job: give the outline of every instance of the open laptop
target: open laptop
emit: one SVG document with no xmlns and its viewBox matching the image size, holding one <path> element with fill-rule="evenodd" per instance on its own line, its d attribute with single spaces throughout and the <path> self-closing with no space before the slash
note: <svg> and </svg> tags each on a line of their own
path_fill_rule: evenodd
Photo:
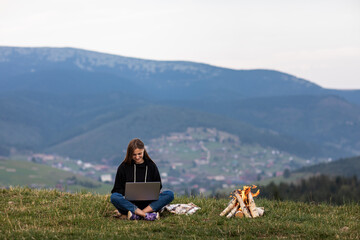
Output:
<svg viewBox="0 0 360 240">
<path fill-rule="evenodd" d="M 125 196 L 126 200 L 135 201 L 158 200 L 160 191 L 160 182 L 134 182 L 136 183 L 130 182 L 126 182 L 125 189 Z"/>
</svg>

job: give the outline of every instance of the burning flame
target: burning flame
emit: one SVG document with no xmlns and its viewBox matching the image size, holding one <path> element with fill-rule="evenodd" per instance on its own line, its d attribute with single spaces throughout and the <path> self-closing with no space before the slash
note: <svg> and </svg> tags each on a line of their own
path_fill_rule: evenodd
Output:
<svg viewBox="0 0 360 240">
<path fill-rule="evenodd" d="M 243 188 L 242 190 L 240 189 L 235 190 L 229 197 L 236 198 L 234 194 L 236 193 L 236 192 L 240 194 L 241 197 L 246 205 L 249 205 L 248 195 L 251 191 L 251 189 L 255 189 L 258 187 L 254 185 L 250 186 L 243 186 Z M 259 194 L 260 192 L 259 188 L 256 193 L 252 193 L 253 198 L 254 197 L 257 197 Z"/>
</svg>

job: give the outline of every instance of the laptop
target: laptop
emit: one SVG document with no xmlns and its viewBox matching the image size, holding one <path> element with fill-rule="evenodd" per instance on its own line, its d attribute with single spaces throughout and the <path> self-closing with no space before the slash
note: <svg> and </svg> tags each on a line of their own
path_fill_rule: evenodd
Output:
<svg viewBox="0 0 360 240">
<path fill-rule="evenodd" d="M 158 200 L 160 191 L 160 182 L 131 182 L 126 182 L 125 189 L 125 196 L 126 200 L 135 201 Z"/>
</svg>

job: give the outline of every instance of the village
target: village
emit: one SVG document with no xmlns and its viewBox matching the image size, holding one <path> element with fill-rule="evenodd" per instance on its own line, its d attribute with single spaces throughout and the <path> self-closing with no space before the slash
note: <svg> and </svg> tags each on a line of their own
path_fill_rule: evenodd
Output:
<svg viewBox="0 0 360 240">
<path fill-rule="evenodd" d="M 309 163 L 308 161 L 286 153 L 281 152 L 275 149 L 266 148 L 242 143 L 240 137 L 212 128 L 188 128 L 185 132 L 177 133 L 173 133 L 169 136 L 165 136 L 152 140 L 147 148 L 151 156 L 158 162 L 159 167 L 164 185 L 182 194 L 195 194 L 214 195 L 220 189 L 234 188 L 239 185 L 248 184 L 255 181 L 275 176 L 281 176 L 285 169 L 294 169 Z"/>
<path fill-rule="evenodd" d="M 285 169 L 294 169 L 306 165 L 308 161 L 277 150 L 254 145 L 243 144 L 238 136 L 211 128 L 188 128 L 185 132 L 171 133 L 170 135 L 150 140 L 146 146 L 148 153 L 158 166 L 161 176 L 164 189 L 171 189 L 182 195 L 193 195 L 197 194 L 212 195 L 216 194 L 219 189 L 234 188 L 239 185 L 248 184 L 255 181 L 275 176 L 281 176 Z M 49 165 L 49 166 L 91 178 L 97 181 L 107 184 L 112 185 L 115 177 L 117 168 L 111 159 L 103 159 L 98 163 L 91 163 L 84 160 L 76 159 L 48 154 L 33 154 L 27 160 L 32 162 Z M 63 189 L 65 185 L 77 184 L 73 179 L 63 179 L 56 184 L 56 188 Z M 121 151 L 125 157 L 126 148 Z"/>
</svg>

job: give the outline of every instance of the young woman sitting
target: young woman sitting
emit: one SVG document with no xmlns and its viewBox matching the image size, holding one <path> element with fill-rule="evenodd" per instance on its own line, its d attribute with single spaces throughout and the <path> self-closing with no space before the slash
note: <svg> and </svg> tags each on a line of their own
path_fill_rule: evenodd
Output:
<svg viewBox="0 0 360 240">
<path fill-rule="evenodd" d="M 160 182 L 160 190 L 161 188 L 161 178 L 157 167 L 146 151 L 144 143 L 139 139 L 135 138 L 129 142 L 125 159 L 118 167 L 114 186 L 111 192 L 111 202 L 118 210 L 122 214 L 127 214 L 129 220 L 138 220 L 143 219 L 151 221 L 159 219 L 159 215 L 158 211 L 163 207 L 171 202 L 174 198 L 174 194 L 171 190 L 160 192 L 158 200 L 152 201 L 130 201 L 125 198 L 125 188 L 126 182 Z"/>
</svg>

